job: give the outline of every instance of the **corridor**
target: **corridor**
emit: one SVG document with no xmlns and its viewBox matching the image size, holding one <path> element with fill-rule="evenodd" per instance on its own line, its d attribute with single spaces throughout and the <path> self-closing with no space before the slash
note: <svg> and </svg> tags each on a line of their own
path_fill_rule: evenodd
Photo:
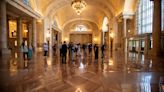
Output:
<svg viewBox="0 0 164 92">
<path fill-rule="evenodd" d="M 0 0 L 0 92 L 164 92 L 164 0 Z"/>
</svg>

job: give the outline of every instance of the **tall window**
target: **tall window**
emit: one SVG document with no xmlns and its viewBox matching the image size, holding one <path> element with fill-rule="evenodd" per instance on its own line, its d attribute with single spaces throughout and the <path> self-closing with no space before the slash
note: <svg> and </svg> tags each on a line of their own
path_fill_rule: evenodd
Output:
<svg viewBox="0 0 164 92">
<path fill-rule="evenodd" d="M 30 4 L 30 0 L 23 0 L 23 3 L 29 6 Z"/>
<path fill-rule="evenodd" d="M 151 33 L 152 31 L 153 16 L 153 2 L 149 0 L 140 0 L 137 13 L 137 24 L 138 34 Z"/>
</svg>

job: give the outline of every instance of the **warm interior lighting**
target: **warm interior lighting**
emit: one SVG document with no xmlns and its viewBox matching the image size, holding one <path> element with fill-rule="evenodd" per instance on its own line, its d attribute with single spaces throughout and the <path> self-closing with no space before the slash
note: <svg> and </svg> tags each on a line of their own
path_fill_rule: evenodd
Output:
<svg viewBox="0 0 164 92">
<path fill-rule="evenodd" d="M 114 65 L 113 62 L 113 60 L 111 59 L 109 59 L 109 64 L 110 66 Z"/>
<path fill-rule="evenodd" d="M 75 92 L 81 92 L 83 91 L 79 88 L 77 88 Z"/>
<path fill-rule="evenodd" d="M 23 38 L 27 38 L 28 34 L 28 29 L 27 24 L 23 23 L 22 26 L 23 34 Z"/>
<path fill-rule="evenodd" d="M 97 38 L 92 39 L 95 41 L 97 41 Z"/>
<path fill-rule="evenodd" d="M 15 46 L 19 45 L 17 44 L 17 40 L 15 40 L 14 44 L 15 42 Z"/>
<path fill-rule="evenodd" d="M 16 20 L 9 20 L 9 37 L 12 38 L 16 38 L 17 34 L 17 24 Z"/>
<path fill-rule="evenodd" d="M 24 32 L 28 32 L 28 30 L 24 30 Z"/>
<path fill-rule="evenodd" d="M 18 55 L 15 51 L 15 58 L 18 58 Z"/>
<path fill-rule="evenodd" d="M 109 24 L 108 19 L 109 18 L 105 17 L 104 18 L 102 26 L 102 30 L 103 32 L 107 32 L 108 30 L 108 22 Z"/>
<path fill-rule="evenodd" d="M 83 32 L 88 31 L 88 28 L 84 25 L 78 25 L 75 27 L 75 31 L 79 32 Z"/>
<path fill-rule="evenodd" d="M 25 42 L 24 40 L 26 47 L 28 44 L 28 43 L 26 39 Z"/>
<path fill-rule="evenodd" d="M 63 39 L 66 41 L 68 41 L 68 38 Z"/>
<path fill-rule="evenodd" d="M 38 19 L 37 22 L 41 23 L 43 21 L 40 19 Z"/>
<path fill-rule="evenodd" d="M 130 28 L 128 31 L 129 32 L 131 32 Z"/>
<path fill-rule="evenodd" d="M 46 32 L 46 36 L 47 38 L 51 37 L 51 33 L 50 32 Z"/>
<path fill-rule="evenodd" d="M 83 0 L 73 0 L 71 4 L 72 8 L 76 11 L 77 15 L 80 15 L 83 10 L 86 6 L 86 2 Z"/>
<path fill-rule="evenodd" d="M 110 33 L 110 37 L 113 38 L 114 36 L 114 34 L 112 33 Z"/>
</svg>

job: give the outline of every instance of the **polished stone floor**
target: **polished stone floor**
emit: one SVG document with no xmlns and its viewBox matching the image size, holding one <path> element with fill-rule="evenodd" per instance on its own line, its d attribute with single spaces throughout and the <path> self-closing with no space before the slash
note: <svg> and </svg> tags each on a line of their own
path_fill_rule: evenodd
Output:
<svg viewBox="0 0 164 92">
<path fill-rule="evenodd" d="M 23 58 L 18 55 L 18 58 L 14 58 L 13 56 L 4 56 L 0 58 L 0 92 L 159 92 L 159 84 L 160 80 L 164 77 L 164 58 L 148 57 L 141 54 L 135 53 L 129 53 L 125 54 L 118 51 L 113 51 L 115 52 L 105 54 L 105 58 L 102 60 L 100 54 L 98 61 L 94 60 L 94 54 L 90 55 L 86 54 L 75 58 L 74 62 L 71 59 L 67 58 L 67 64 L 62 64 L 59 55 L 55 56 L 51 54 L 46 59 L 41 52 L 34 55 L 32 60 L 23 60 Z"/>
</svg>

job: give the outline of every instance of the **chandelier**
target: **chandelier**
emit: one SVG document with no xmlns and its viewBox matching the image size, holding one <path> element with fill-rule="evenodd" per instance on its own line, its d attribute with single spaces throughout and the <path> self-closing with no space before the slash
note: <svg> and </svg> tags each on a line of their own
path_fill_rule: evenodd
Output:
<svg viewBox="0 0 164 92">
<path fill-rule="evenodd" d="M 86 6 L 87 5 L 85 1 L 83 0 L 73 0 L 71 4 L 72 8 L 76 11 L 77 15 L 80 15 L 82 11 Z"/>
</svg>

